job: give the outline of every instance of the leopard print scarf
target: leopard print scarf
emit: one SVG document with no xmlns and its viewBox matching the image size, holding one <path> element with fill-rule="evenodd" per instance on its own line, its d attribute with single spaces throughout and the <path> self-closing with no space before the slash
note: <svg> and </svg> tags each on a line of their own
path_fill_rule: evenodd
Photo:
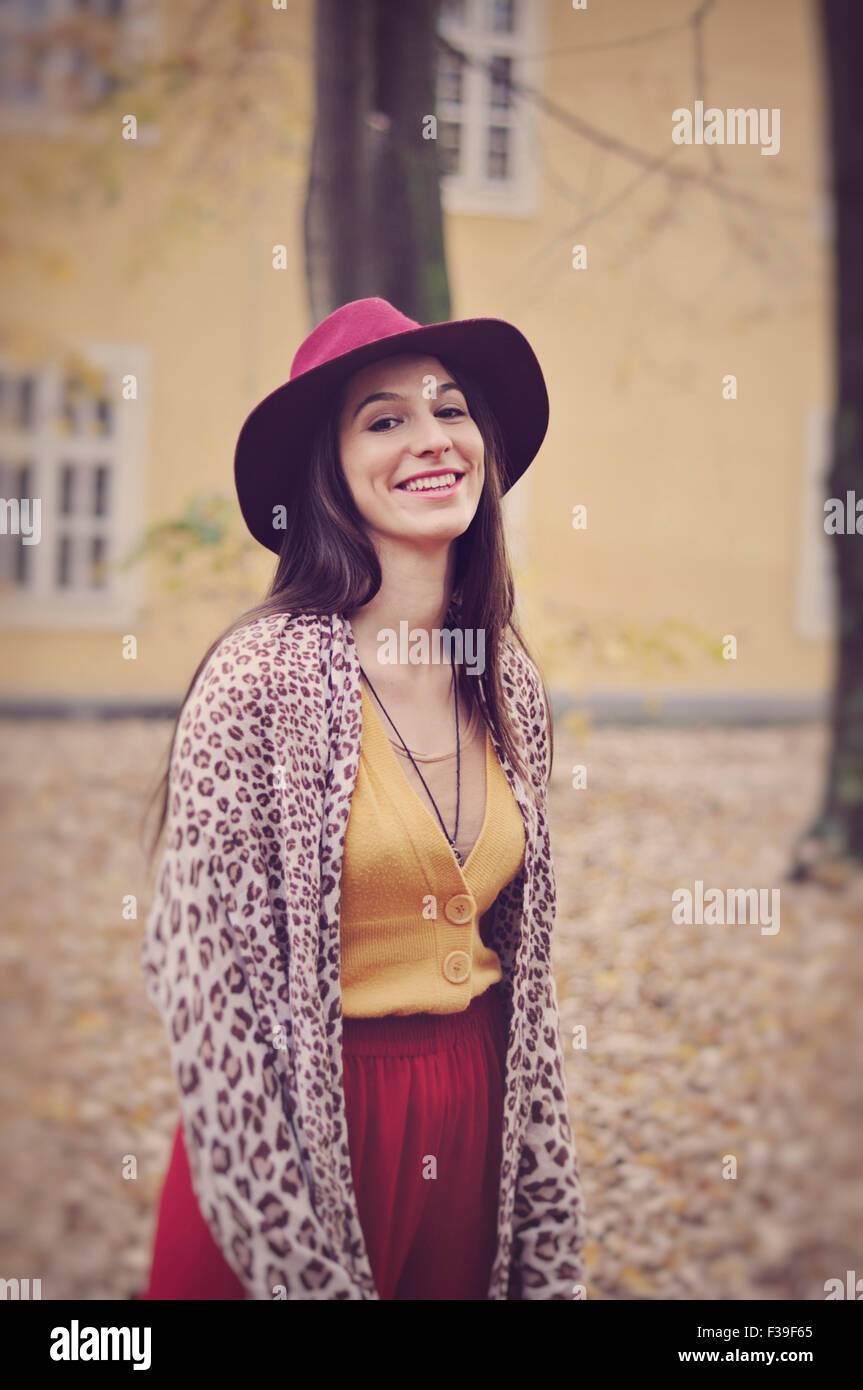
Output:
<svg viewBox="0 0 863 1390">
<path fill-rule="evenodd" d="M 339 937 L 340 882 L 345 834 L 361 749 L 361 691 L 358 653 L 345 618 L 279 614 L 252 621 L 224 637 L 198 676 L 179 723 L 171 760 L 166 837 L 141 948 L 147 990 L 166 1026 L 195 1194 L 213 1237 L 252 1299 L 373 1300 L 377 1297 L 353 1191 L 343 1091 Z M 525 864 L 497 898 L 488 943 L 499 955 L 509 1035 L 496 1252 L 488 1300 L 572 1299 L 583 1282 L 583 1201 L 568 1108 L 551 947 L 556 895 L 546 816 L 548 735 L 542 690 L 535 668 L 520 648 L 507 641 L 502 655 L 503 692 L 524 739 L 535 795 L 519 778 L 493 736 L 495 749 L 525 821 Z"/>
</svg>

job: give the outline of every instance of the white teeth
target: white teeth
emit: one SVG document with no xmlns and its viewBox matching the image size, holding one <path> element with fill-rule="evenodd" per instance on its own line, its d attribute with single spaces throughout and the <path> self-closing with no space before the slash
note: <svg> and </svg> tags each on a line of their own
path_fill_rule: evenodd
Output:
<svg viewBox="0 0 863 1390">
<path fill-rule="evenodd" d="M 424 490 L 422 491 L 434 490 L 454 485 L 458 476 L 454 473 L 449 473 L 437 477 L 411 481 L 403 485 L 402 490 L 411 491 Z"/>
</svg>

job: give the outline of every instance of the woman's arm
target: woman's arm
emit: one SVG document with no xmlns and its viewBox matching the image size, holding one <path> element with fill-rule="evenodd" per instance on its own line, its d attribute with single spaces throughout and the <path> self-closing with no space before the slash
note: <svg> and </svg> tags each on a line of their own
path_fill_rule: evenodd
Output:
<svg viewBox="0 0 863 1390">
<path fill-rule="evenodd" d="M 166 841 L 145 933 L 143 964 L 150 995 L 165 1022 L 179 1095 L 191 1174 L 200 1209 L 226 1259 L 253 1299 L 358 1300 L 364 1297 L 330 1242 L 314 1209 L 292 1110 L 291 1054 L 283 1033 L 291 1018 L 276 1019 L 268 1002 L 286 945 L 283 933 L 277 941 L 274 902 L 282 892 L 290 901 L 290 884 L 272 885 L 273 847 L 280 834 L 277 767 L 288 755 L 267 732 L 260 710 L 267 701 L 266 679 L 246 666 L 237 671 L 217 648 L 188 698 L 177 732 L 171 766 Z M 303 891 L 314 896 L 314 866 Z"/>
<path fill-rule="evenodd" d="M 531 663 L 527 663 L 529 695 L 528 714 L 532 728 L 537 729 L 537 770 L 534 780 L 540 803 L 540 841 L 537 847 L 535 902 L 547 905 L 541 921 L 538 912 L 530 926 L 533 943 L 527 990 L 528 1007 L 540 1011 L 539 1037 L 543 1055 L 536 1059 L 531 1081 L 529 1117 L 518 1170 L 514 1216 L 514 1236 L 509 1298 L 527 1300 L 566 1300 L 581 1296 L 576 1286 L 583 1285 L 584 1210 L 577 1155 L 571 1129 L 556 987 L 551 958 L 551 931 L 556 909 L 556 887 L 547 822 L 547 784 L 550 771 L 549 717 L 540 677 Z"/>
</svg>

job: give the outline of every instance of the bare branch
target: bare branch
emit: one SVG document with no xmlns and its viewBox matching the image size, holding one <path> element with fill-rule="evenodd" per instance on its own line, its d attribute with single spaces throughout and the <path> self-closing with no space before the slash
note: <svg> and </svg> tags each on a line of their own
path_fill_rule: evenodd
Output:
<svg viewBox="0 0 863 1390">
<path fill-rule="evenodd" d="M 509 86 L 515 94 L 529 101 L 560 125 L 600 148 L 604 149 L 652 173 L 665 169 L 669 162 L 669 155 L 650 155 L 625 141 L 602 130 L 566 109 L 534 88 L 512 80 Z M 668 174 L 681 181 L 705 188 L 717 195 L 746 206 L 768 212 L 781 210 L 806 211 L 801 207 L 781 209 L 775 204 L 766 203 L 750 194 L 733 188 L 713 176 L 683 166 L 668 170 Z M 493 64 L 471 56 L 440 35 L 437 42 L 466 65 L 491 73 Z"/>
<path fill-rule="evenodd" d="M 707 105 L 707 87 L 704 48 L 703 21 L 705 16 L 709 11 L 710 4 L 702 7 L 692 18 L 694 67 L 695 90 Z M 724 172 L 722 162 L 719 156 L 718 149 L 715 145 L 707 145 L 708 158 L 715 172 L 722 174 Z"/>
<path fill-rule="evenodd" d="M 701 0 L 695 11 L 684 19 L 629 38 L 536 52 L 526 55 L 531 58 L 538 57 L 555 57 L 561 54 L 571 55 L 638 46 L 678 33 L 701 19 L 715 4 L 716 0 Z"/>
</svg>

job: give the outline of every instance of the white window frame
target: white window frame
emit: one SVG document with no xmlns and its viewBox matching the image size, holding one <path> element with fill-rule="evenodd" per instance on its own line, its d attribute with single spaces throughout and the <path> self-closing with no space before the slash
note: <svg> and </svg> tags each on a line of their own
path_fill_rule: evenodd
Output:
<svg viewBox="0 0 863 1390">
<path fill-rule="evenodd" d="M 29 547 L 33 578 L 26 588 L 4 585 L 0 613 L 0 629 L 124 629 L 140 615 L 142 603 L 142 560 L 125 571 L 113 571 L 111 563 L 125 558 L 143 537 L 150 392 L 149 350 L 137 344 L 77 342 L 67 346 L 107 374 L 115 433 L 107 436 L 59 433 L 54 426 L 59 411 L 63 373 L 59 360 L 33 366 L 0 358 L 2 372 L 13 377 L 31 377 L 35 380 L 33 430 L 22 430 L 0 423 L 0 460 L 13 470 L 28 462 L 33 472 L 32 496 L 41 500 L 41 540 Z M 109 465 L 108 514 L 103 526 L 108 541 L 106 587 L 62 589 L 56 585 L 57 538 L 61 529 L 74 535 L 76 530 L 92 533 L 103 528 L 91 519 L 59 517 L 62 465 L 77 462 L 91 465 L 104 462 Z M 122 397 L 122 379 L 131 373 L 137 378 L 137 399 L 127 400 Z"/>
<path fill-rule="evenodd" d="M 51 52 L 49 63 L 42 73 L 43 81 L 35 101 L 22 104 L 0 101 L 0 131 L 4 134 L 30 134 L 48 137 L 105 138 L 100 129 L 90 130 L 88 123 L 91 114 L 87 108 L 69 110 L 52 90 L 52 77 L 61 81 L 71 59 L 71 50 Z M 117 21 L 115 46 L 118 55 L 131 61 L 154 59 L 161 50 L 163 39 L 160 10 L 156 0 L 127 0 L 128 7 Z M 25 34 L 38 34 L 41 28 L 67 21 L 76 15 L 74 0 L 44 0 L 44 15 L 28 17 L 23 15 L 28 0 L 18 0 L 17 4 L 0 6 L 0 38 L 11 47 Z M 155 123 L 138 126 L 138 143 L 151 145 L 159 142 L 159 131 Z M 106 0 L 90 0 L 94 8 L 107 9 Z"/>
<path fill-rule="evenodd" d="M 486 99 L 490 78 L 487 66 L 493 56 L 511 56 L 513 81 L 542 91 L 543 77 L 540 57 L 545 29 L 545 0 L 517 0 L 517 27 L 512 34 L 495 34 L 486 23 L 491 0 L 465 0 L 465 24 L 456 23 L 441 14 L 439 34 L 483 66 L 464 65 L 463 100 L 459 105 L 436 99 L 435 110 L 438 121 L 459 120 L 463 130 L 463 169 L 458 173 L 443 175 L 441 185 L 444 212 L 521 218 L 535 216 L 539 206 L 538 185 L 539 148 L 536 111 L 531 102 L 513 93 L 510 121 L 502 120 L 513 131 L 510 150 L 514 174 L 504 180 L 489 179 L 484 172 L 487 132 L 490 110 Z"/>
<path fill-rule="evenodd" d="M 822 404 L 809 407 L 806 415 L 802 478 L 802 522 L 799 535 L 799 552 L 796 615 L 797 632 L 805 639 L 816 641 L 832 641 L 837 639 L 838 590 L 831 539 L 824 529 L 825 514 L 824 504 L 827 499 L 827 476 L 830 469 L 834 412 Z"/>
</svg>

